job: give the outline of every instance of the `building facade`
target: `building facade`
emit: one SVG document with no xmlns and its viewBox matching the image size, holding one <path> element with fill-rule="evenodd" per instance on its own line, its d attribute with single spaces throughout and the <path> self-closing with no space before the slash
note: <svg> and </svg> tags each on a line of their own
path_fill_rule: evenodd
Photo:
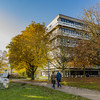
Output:
<svg viewBox="0 0 100 100">
<path fill-rule="evenodd" d="M 82 39 L 89 40 L 91 37 L 88 32 L 87 26 L 85 25 L 83 21 L 78 19 L 63 15 L 60 14 L 57 16 L 48 24 L 46 29 L 47 33 L 50 37 L 50 39 L 52 51 L 50 52 L 50 56 L 53 60 L 50 64 L 50 68 L 51 72 L 52 70 L 54 71 L 59 70 L 64 71 L 66 77 L 73 76 L 76 74 L 77 74 L 77 76 L 83 75 L 83 70 L 80 68 L 76 68 L 72 66 L 69 67 L 65 61 L 66 60 L 65 56 L 69 56 L 68 50 L 69 48 L 77 46 L 77 42 L 78 42 Z M 96 67 L 88 68 L 88 67 L 85 69 L 88 74 L 92 76 L 94 75 L 96 76 L 100 75 L 100 70 L 98 66 Z"/>
</svg>

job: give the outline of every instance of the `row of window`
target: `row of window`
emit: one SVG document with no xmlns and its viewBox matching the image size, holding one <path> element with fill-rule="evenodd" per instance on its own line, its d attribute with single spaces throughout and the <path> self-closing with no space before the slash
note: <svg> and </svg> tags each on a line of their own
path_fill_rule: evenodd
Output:
<svg viewBox="0 0 100 100">
<path fill-rule="evenodd" d="M 76 32 L 76 31 L 64 28 L 60 28 L 62 32 L 70 34 L 81 35 L 83 34 L 80 32 Z"/>
<path fill-rule="evenodd" d="M 63 38 L 61 38 L 61 42 L 66 43 L 71 43 L 76 44 L 76 41 L 74 40 L 67 40 Z"/>
<path fill-rule="evenodd" d="M 63 38 L 60 38 L 56 39 L 52 41 L 51 42 L 52 45 L 56 45 L 62 43 L 74 44 L 78 43 L 74 40 L 72 40 Z"/>
<path fill-rule="evenodd" d="M 61 31 L 68 34 L 77 35 L 82 36 L 89 37 L 91 36 L 86 34 L 88 33 L 83 34 L 82 32 L 78 32 L 74 30 L 72 30 L 65 28 L 60 28 Z"/>
<path fill-rule="evenodd" d="M 59 18 L 60 21 L 72 24 L 73 25 L 83 26 L 83 24 L 81 23 L 70 20 L 62 18 Z"/>
</svg>

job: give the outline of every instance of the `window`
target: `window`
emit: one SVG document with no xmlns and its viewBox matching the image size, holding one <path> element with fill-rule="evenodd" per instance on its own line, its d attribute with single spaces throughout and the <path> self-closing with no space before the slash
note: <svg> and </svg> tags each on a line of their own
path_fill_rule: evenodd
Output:
<svg viewBox="0 0 100 100">
<path fill-rule="evenodd" d="M 69 33 L 69 29 L 66 29 L 66 32 Z"/>
<path fill-rule="evenodd" d="M 83 24 L 78 22 L 75 22 L 75 25 L 79 26 L 83 26 Z"/>
<path fill-rule="evenodd" d="M 64 22 L 64 20 L 65 19 L 61 18 L 61 21 Z"/>
<path fill-rule="evenodd" d="M 69 20 L 66 20 L 67 23 L 69 23 Z"/>
<path fill-rule="evenodd" d="M 74 22 L 67 19 L 61 18 L 60 18 L 60 21 L 68 23 L 71 22 L 69 23 Z M 58 20 L 59 20 L 59 19 L 58 18 Z"/>
</svg>

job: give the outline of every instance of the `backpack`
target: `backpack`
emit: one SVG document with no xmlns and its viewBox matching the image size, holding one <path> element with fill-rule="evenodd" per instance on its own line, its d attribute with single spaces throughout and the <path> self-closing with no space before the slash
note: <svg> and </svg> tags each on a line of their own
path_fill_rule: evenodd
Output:
<svg viewBox="0 0 100 100">
<path fill-rule="evenodd" d="M 57 80 L 61 81 L 61 74 L 59 73 L 57 73 Z"/>
</svg>

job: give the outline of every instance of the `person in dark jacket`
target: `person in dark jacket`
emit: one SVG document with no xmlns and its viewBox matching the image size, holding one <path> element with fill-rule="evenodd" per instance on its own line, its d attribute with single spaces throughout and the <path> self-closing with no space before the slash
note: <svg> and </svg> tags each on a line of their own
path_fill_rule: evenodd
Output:
<svg viewBox="0 0 100 100">
<path fill-rule="evenodd" d="M 57 79 L 58 89 L 60 85 L 60 88 L 61 86 L 61 84 L 60 84 L 62 75 L 60 75 L 62 74 L 58 71 L 56 75 Z"/>
<path fill-rule="evenodd" d="M 51 79 L 52 83 L 52 87 L 55 89 L 56 78 L 56 74 L 55 76 L 54 72 L 52 72 Z"/>
</svg>

